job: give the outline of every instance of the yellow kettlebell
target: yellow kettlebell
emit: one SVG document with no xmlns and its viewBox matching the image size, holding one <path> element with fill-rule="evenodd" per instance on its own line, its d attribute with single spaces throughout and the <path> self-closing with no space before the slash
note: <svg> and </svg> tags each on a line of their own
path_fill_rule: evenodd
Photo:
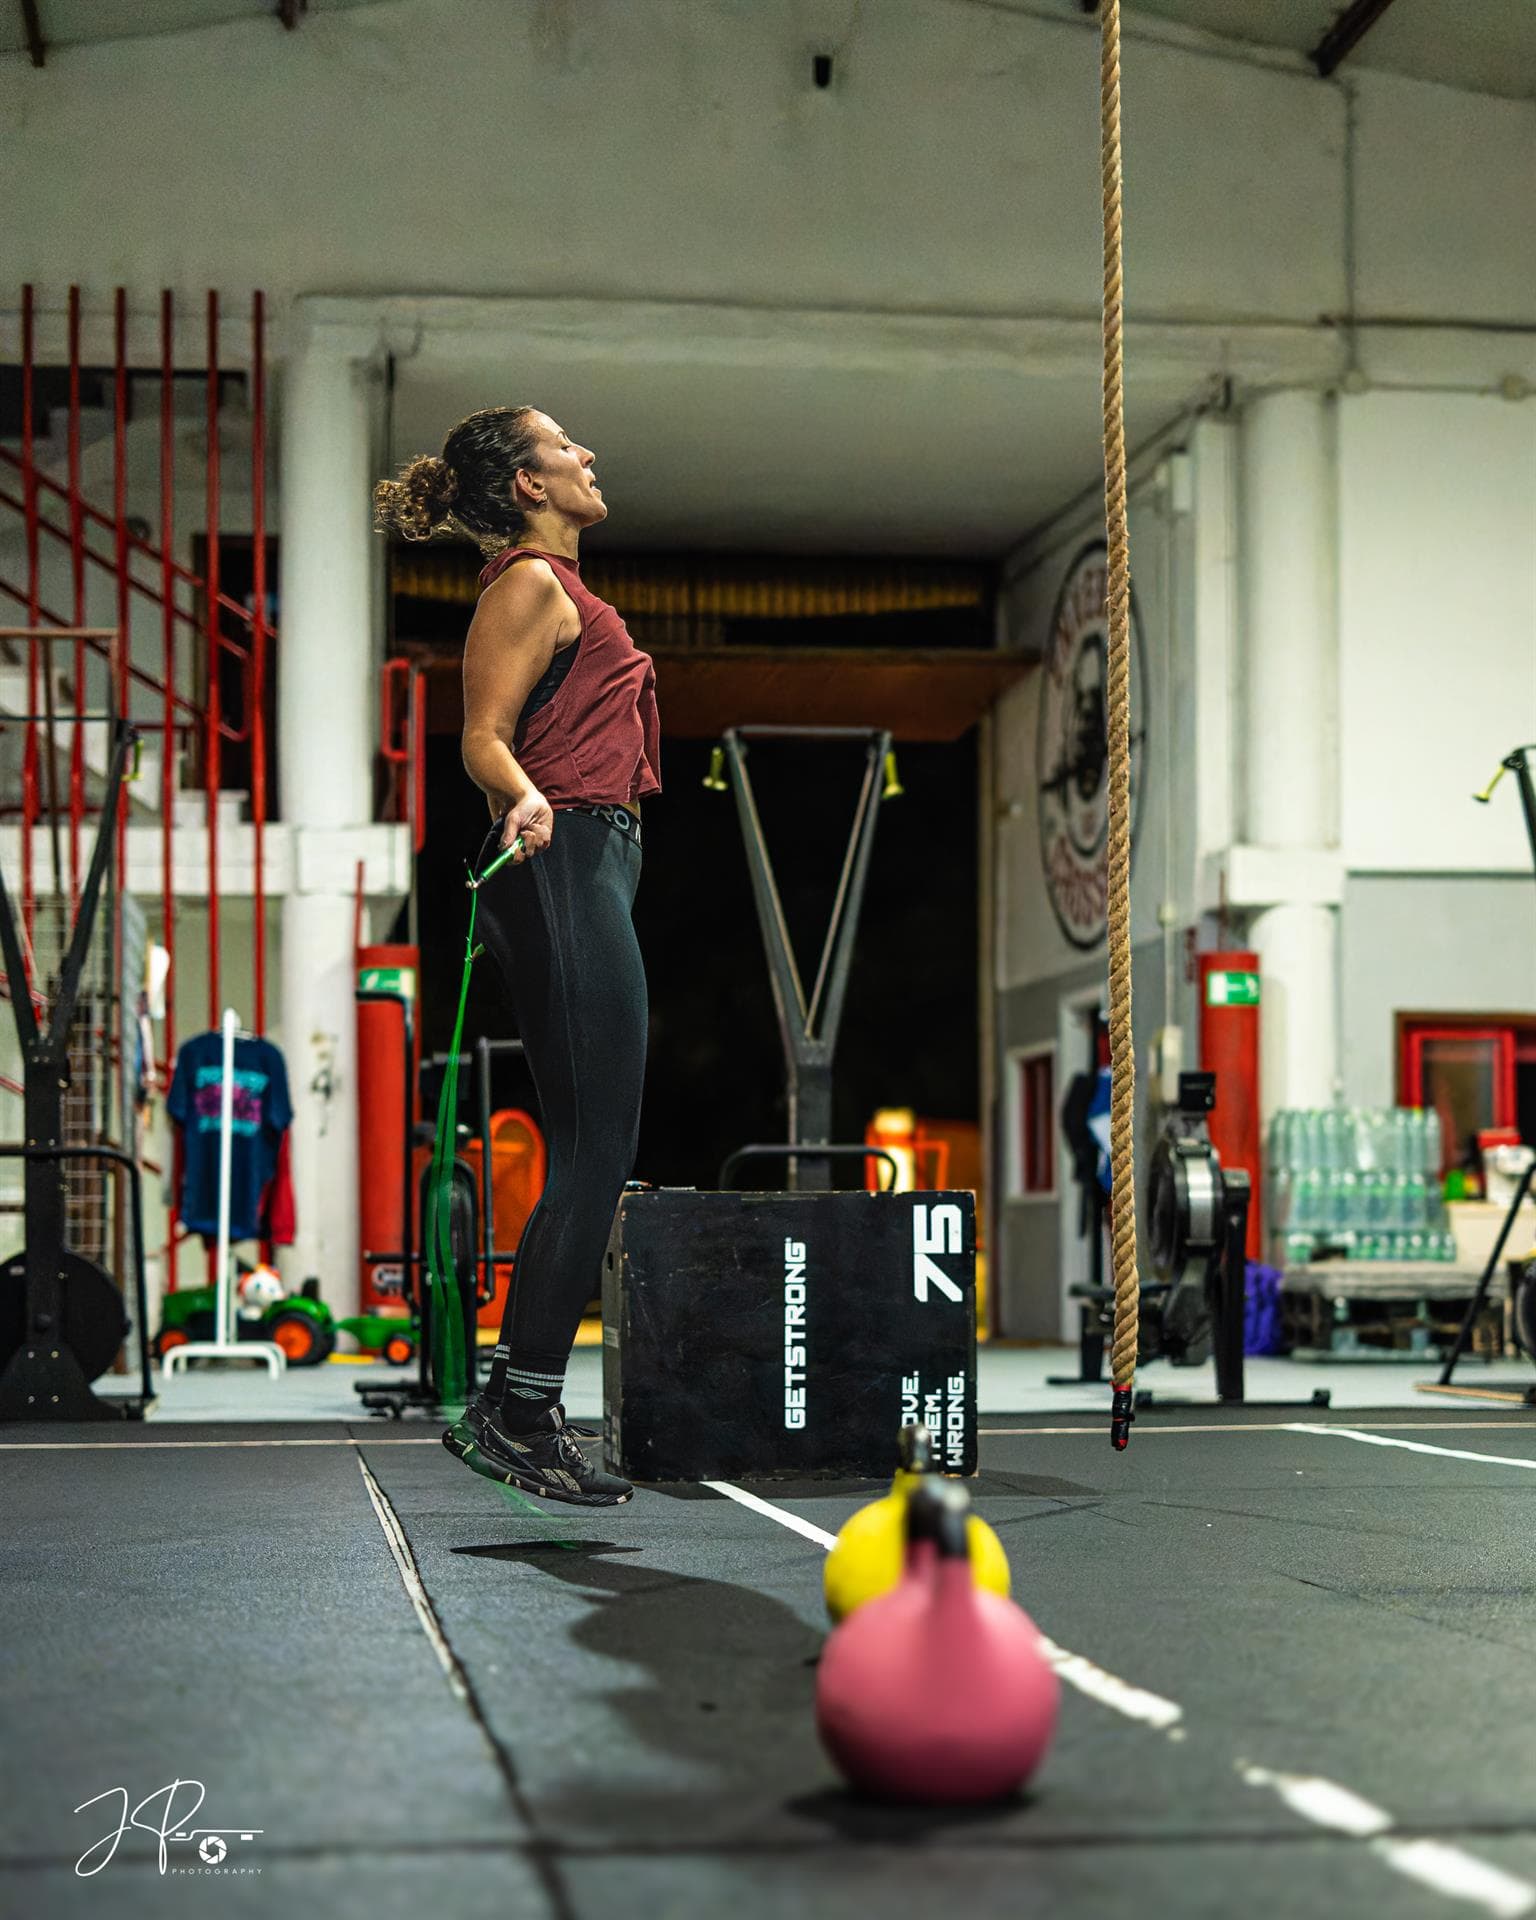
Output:
<svg viewBox="0 0 1536 1920">
<path fill-rule="evenodd" d="M 899 1442 L 899 1465 L 889 1494 L 861 1509 L 844 1524 L 828 1554 L 824 1569 L 824 1595 L 830 1617 L 836 1623 L 865 1603 L 893 1589 L 901 1578 L 905 1560 L 907 1504 L 922 1477 L 935 1472 L 933 1442 L 926 1426 L 920 1424 L 903 1427 Z M 980 1587 L 1006 1598 L 1010 1593 L 1010 1575 L 1006 1554 L 994 1529 L 972 1513 L 967 1522 L 969 1557 L 974 1578 Z"/>
</svg>

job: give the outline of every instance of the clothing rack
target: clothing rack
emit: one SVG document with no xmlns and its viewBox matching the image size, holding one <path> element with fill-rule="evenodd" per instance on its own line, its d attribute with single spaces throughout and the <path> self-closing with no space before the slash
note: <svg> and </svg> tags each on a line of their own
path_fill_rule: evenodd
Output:
<svg viewBox="0 0 1536 1920">
<path fill-rule="evenodd" d="M 220 1120 L 218 1227 L 215 1262 L 216 1276 L 215 1337 L 212 1341 L 190 1342 L 171 1348 L 164 1357 L 163 1370 L 167 1379 L 190 1358 L 247 1361 L 265 1365 L 273 1378 L 286 1371 L 287 1357 L 275 1342 L 238 1339 L 234 1321 L 234 1301 L 231 1283 L 230 1230 L 235 1044 L 240 1031 L 235 1010 L 226 1007 L 221 1020 L 222 1054 Z"/>
</svg>

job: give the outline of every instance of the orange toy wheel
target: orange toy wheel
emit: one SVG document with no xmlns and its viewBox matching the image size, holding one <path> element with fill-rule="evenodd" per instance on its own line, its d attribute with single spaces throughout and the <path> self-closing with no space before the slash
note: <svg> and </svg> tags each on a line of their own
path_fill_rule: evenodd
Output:
<svg viewBox="0 0 1536 1920">
<path fill-rule="evenodd" d="M 279 1346 L 290 1365 L 302 1366 L 319 1364 L 326 1359 L 334 1344 L 334 1335 L 312 1316 L 299 1310 L 287 1310 L 271 1316 L 265 1324 L 266 1337 Z"/>
</svg>

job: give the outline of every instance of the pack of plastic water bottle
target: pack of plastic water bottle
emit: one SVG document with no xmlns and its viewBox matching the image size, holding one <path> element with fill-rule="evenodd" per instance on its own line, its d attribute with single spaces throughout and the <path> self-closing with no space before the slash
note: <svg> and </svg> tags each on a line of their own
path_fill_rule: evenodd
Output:
<svg viewBox="0 0 1536 1920">
<path fill-rule="evenodd" d="M 1367 1261 L 1454 1261 L 1456 1240 L 1449 1229 L 1441 1188 L 1441 1129 L 1435 1111 L 1403 1107 L 1379 1108 L 1280 1109 L 1272 1119 L 1268 1144 L 1269 1217 L 1277 1252 L 1287 1266 L 1331 1256 Z"/>
</svg>

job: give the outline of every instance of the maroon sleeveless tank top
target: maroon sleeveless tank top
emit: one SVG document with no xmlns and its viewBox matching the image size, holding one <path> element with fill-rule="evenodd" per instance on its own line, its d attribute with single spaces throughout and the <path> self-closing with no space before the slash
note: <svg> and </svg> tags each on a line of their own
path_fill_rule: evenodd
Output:
<svg viewBox="0 0 1536 1920">
<path fill-rule="evenodd" d="M 577 562 L 535 548 L 510 548 L 497 555 L 479 574 L 483 591 L 517 559 L 529 554 L 546 560 L 579 612 L 582 630 L 570 650 L 575 656 L 551 697 L 531 712 L 532 699 L 518 720 L 511 746 L 517 760 L 552 807 L 577 803 L 631 805 L 648 794 L 659 792 L 659 729 L 652 658 L 635 647 L 617 610 L 584 587 Z"/>
</svg>

